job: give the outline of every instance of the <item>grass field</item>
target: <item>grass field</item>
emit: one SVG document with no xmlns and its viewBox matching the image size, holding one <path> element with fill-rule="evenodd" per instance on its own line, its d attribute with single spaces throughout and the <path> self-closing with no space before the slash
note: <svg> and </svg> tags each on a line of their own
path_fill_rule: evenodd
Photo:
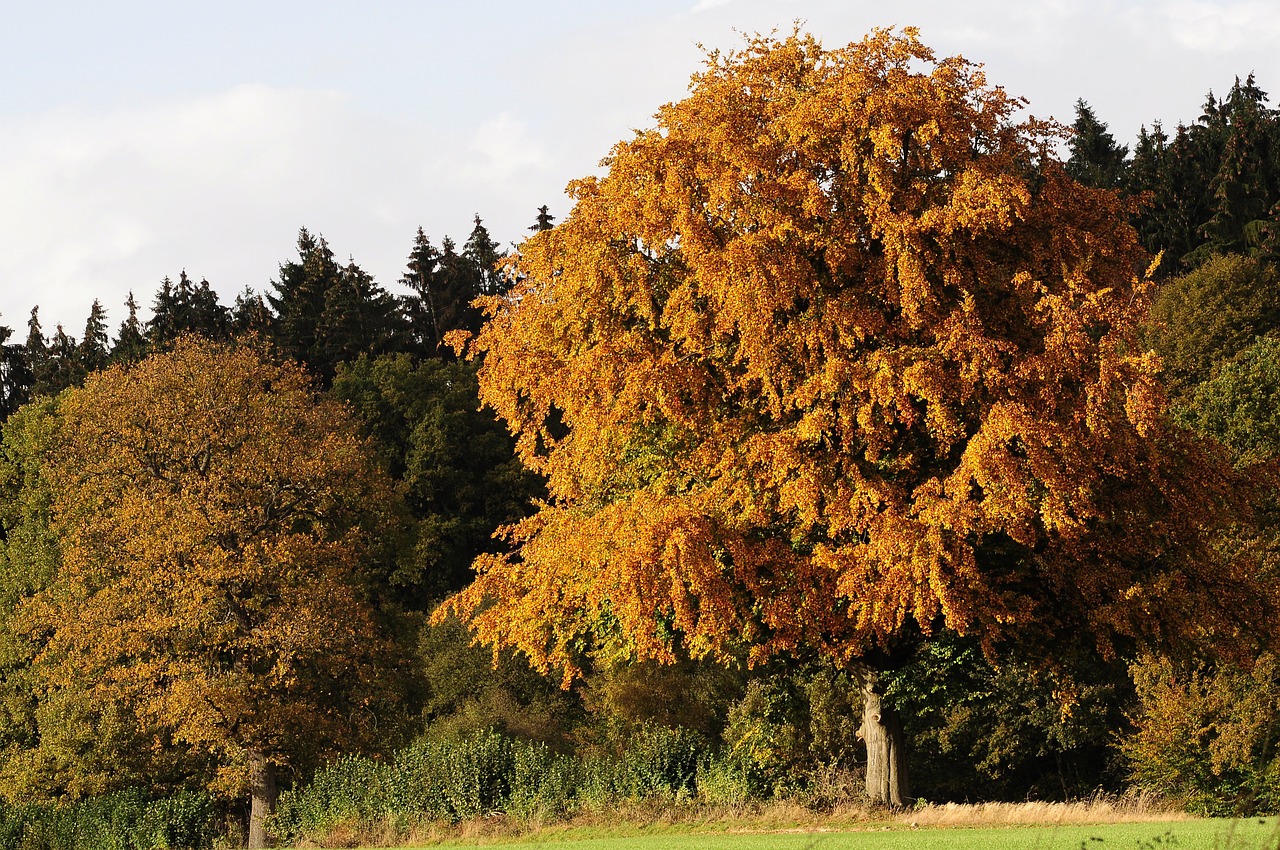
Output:
<svg viewBox="0 0 1280 850">
<path fill-rule="evenodd" d="M 672 833 L 607 837 L 576 836 L 573 829 L 558 836 L 545 834 L 536 840 L 482 842 L 486 845 L 507 848 L 543 848 L 547 850 L 1122 850 L 1274 850 L 1280 846 L 1280 826 L 1275 818 L 1237 821 L 1223 819 L 1093 825 L 988 827 L 984 828 L 944 827 L 913 828 L 896 826 L 837 832 L 802 832 L 759 834 Z M 478 846 L 475 839 L 436 846 Z"/>
</svg>

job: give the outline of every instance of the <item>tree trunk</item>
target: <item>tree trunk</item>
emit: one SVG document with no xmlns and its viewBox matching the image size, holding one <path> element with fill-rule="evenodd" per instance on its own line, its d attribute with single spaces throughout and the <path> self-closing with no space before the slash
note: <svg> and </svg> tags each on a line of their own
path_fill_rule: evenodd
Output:
<svg viewBox="0 0 1280 850">
<path fill-rule="evenodd" d="M 249 760 L 249 779 L 251 803 L 248 836 L 248 850 L 260 850 L 269 846 L 271 838 L 266 829 L 266 818 L 274 812 L 277 796 L 275 767 L 262 752 L 250 751 Z"/>
<path fill-rule="evenodd" d="M 878 673 L 865 668 L 856 671 L 863 697 L 863 719 L 857 735 L 865 742 L 867 753 L 865 785 L 868 798 L 873 802 L 896 808 L 904 807 L 910 799 L 906 757 L 903 733 L 898 716 L 883 694 L 883 687 Z"/>
</svg>

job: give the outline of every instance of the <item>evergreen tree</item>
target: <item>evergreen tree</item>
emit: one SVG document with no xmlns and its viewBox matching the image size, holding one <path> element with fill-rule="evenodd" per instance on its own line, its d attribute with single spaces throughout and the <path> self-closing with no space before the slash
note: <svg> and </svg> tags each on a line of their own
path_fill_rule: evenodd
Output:
<svg viewBox="0 0 1280 850">
<path fill-rule="evenodd" d="M 127 317 L 121 322 L 115 342 L 111 349 L 110 360 L 114 362 L 132 363 L 141 360 L 149 352 L 145 330 L 137 315 L 138 305 L 131 290 L 125 303 L 128 313 Z"/>
<path fill-rule="evenodd" d="M 276 344 L 284 354 L 305 363 L 311 363 L 317 352 L 318 330 L 325 311 L 327 292 L 340 282 L 342 274 L 326 241 L 303 228 L 300 232 L 297 244 L 299 259 L 280 265 L 279 280 L 271 282 L 275 292 L 267 292 L 266 297 L 277 318 L 273 336 Z"/>
<path fill-rule="evenodd" d="M 478 292 L 484 295 L 500 294 L 504 290 L 502 278 L 498 268 L 501 258 L 498 244 L 491 237 L 477 213 L 474 217 L 473 229 L 463 247 L 462 256 L 474 266 L 479 279 Z"/>
<path fill-rule="evenodd" d="M 230 335 L 230 311 L 218 302 L 218 297 L 207 280 L 202 278 L 199 284 L 194 284 L 188 277 L 185 270 L 181 272 L 177 290 L 178 296 L 179 324 L 181 332 L 199 335 L 214 341 L 225 341 Z"/>
<path fill-rule="evenodd" d="M 555 217 L 549 213 L 549 208 L 546 204 L 538 208 L 538 214 L 534 224 L 527 229 L 536 233 L 552 229 L 554 226 Z"/>
<path fill-rule="evenodd" d="M 351 360 L 362 354 L 374 356 L 401 349 L 408 341 L 408 330 L 395 299 L 354 262 L 350 261 L 342 270 L 337 282 L 326 293 L 324 312 L 317 328 L 317 343 L 311 359 L 313 367 L 326 378 L 332 379 L 338 363 Z"/>
<path fill-rule="evenodd" d="M 453 240 L 447 235 L 437 250 L 419 227 L 406 272 L 399 282 L 413 290 L 413 294 L 403 299 L 403 309 L 409 323 L 410 332 L 422 356 L 451 357 L 451 351 L 443 341 L 450 331 L 477 332 L 484 317 L 472 302 L 485 293 L 485 286 L 498 287 L 496 270 L 487 284 L 484 270 L 477 257 L 497 258 L 496 244 L 489 240 L 477 216 L 477 225 L 462 255 L 458 254 Z"/>
<path fill-rule="evenodd" d="M 106 313 L 98 299 L 94 299 L 84 332 L 76 352 L 77 367 L 85 374 L 93 372 L 105 367 L 108 361 L 110 340 L 107 328 Z"/>
<path fill-rule="evenodd" d="M 151 348 L 160 349 L 179 336 L 180 328 L 178 315 L 179 309 L 177 295 L 170 277 L 165 276 L 153 301 L 152 310 L 152 317 L 146 324 L 146 335 Z"/>
<path fill-rule="evenodd" d="M 399 282 L 411 290 L 412 294 L 401 298 L 402 309 L 408 320 L 411 337 L 420 354 L 430 356 L 434 354 L 442 339 L 435 302 L 441 254 L 433 245 L 420 226 L 415 236 L 414 245 L 409 256 L 406 271 Z"/>
<path fill-rule="evenodd" d="M 28 400 L 31 387 L 31 379 L 23 347 L 19 344 L 9 342 L 13 332 L 9 326 L 0 326 L 0 422 L 4 421 L 23 404 Z"/>
<path fill-rule="evenodd" d="M 271 312 L 262 295 L 247 286 L 236 298 L 230 314 L 230 327 L 233 335 L 255 335 L 265 340 L 270 338 L 273 319 Z"/>
<path fill-rule="evenodd" d="M 80 362 L 77 341 L 64 330 L 63 326 L 59 323 L 49 345 L 48 374 L 46 386 L 42 389 L 42 393 L 55 395 L 68 388 L 82 383 L 87 373 Z"/>
<path fill-rule="evenodd" d="M 402 603 L 415 610 L 428 610 L 430 602 L 464 587 L 472 577 L 471 563 L 479 553 L 498 551 L 493 531 L 527 515 L 532 499 L 542 494 L 539 481 L 514 457 L 514 441 L 500 422 L 478 407 L 477 365 L 465 362 L 417 361 L 406 354 L 371 358 L 361 357 L 340 366 L 332 393 L 357 412 L 390 474 L 404 483 L 406 499 L 416 521 L 411 531 L 413 539 L 392 579 Z"/>
<path fill-rule="evenodd" d="M 442 243 L 435 298 L 437 323 L 442 341 L 449 332 L 457 330 L 477 333 L 483 321 L 483 315 L 473 303 L 475 299 L 485 294 L 486 278 L 483 268 L 475 258 L 476 254 L 458 254 L 452 239 L 446 236 Z M 447 346 L 440 345 L 436 352 L 441 355 L 448 355 Z"/>
<path fill-rule="evenodd" d="M 1237 78 L 1229 95 L 1220 105 L 1221 158 L 1209 188 L 1212 216 L 1200 228 L 1206 241 L 1196 254 L 1206 257 L 1218 253 L 1245 251 L 1259 246 L 1269 211 L 1280 197 L 1280 177 L 1277 173 L 1275 157 L 1280 146 L 1275 112 L 1266 108 L 1266 92 L 1259 89 L 1251 74 L 1243 84 Z"/>
<path fill-rule="evenodd" d="M 46 339 L 43 333 L 38 313 L 38 305 L 32 308 L 28 322 L 28 333 L 24 348 L 27 370 L 31 376 L 33 387 L 33 395 L 43 394 L 40 389 L 47 379 L 48 362 L 49 356 Z"/>
<path fill-rule="evenodd" d="M 1119 188 L 1124 182 L 1128 147 L 1117 145 L 1106 124 L 1098 120 L 1092 110 L 1084 100 L 1080 98 L 1075 105 L 1076 119 L 1072 127 L 1074 132 L 1068 144 L 1070 156 L 1065 166 L 1067 173 L 1079 182 L 1092 187 L 1110 189 Z"/>
</svg>

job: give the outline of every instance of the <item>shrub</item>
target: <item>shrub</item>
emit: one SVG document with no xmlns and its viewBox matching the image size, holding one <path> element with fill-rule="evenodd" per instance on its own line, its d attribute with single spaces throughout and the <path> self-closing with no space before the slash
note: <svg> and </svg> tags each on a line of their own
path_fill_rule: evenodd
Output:
<svg viewBox="0 0 1280 850">
<path fill-rule="evenodd" d="M 149 800 L 137 789 L 97 797 L 73 804 L 31 803 L 16 806 L 0 805 L 0 850 L 202 850 L 211 846 L 216 835 L 215 822 L 217 807 L 212 797 L 202 793 L 183 792 L 169 798 Z"/>
<path fill-rule="evenodd" d="M 1275 749 L 1280 730 L 1280 685 L 1276 682 L 1277 660 L 1267 653 L 1248 672 L 1228 667 L 1183 671 L 1164 659 L 1148 658 L 1132 667 L 1140 704 L 1134 732 L 1122 741 L 1122 751 L 1128 760 L 1132 779 L 1145 789 L 1182 798 L 1192 812 L 1211 815 L 1227 815 L 1275 812 L 1280 806 L 1280 762 Z"/>
</svg>

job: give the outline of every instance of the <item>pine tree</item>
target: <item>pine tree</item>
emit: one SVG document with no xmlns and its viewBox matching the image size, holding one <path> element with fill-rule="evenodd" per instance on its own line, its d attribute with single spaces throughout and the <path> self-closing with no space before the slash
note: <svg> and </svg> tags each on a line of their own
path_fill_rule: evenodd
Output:
<svg viewBox="0 0 1280 850">
<path fill-rule="evenodd" d="M 339 279 L 326 293 L 325 308 L 317 328 L 317 341 L 311 364 L 325 379 L 332 379 L 339 363 L 351 360 L 362 354 L 374 356 L 399 350 L 408 342 L 408 330 L 395 299 L 355 262 L 351 261 L 341 271 Z"/>
<path fill-rule="evenodd" d="M 552 229 L 554 226 L 555 217 L 549 213 L 549 208 L 546 204 L 538 208 L 538 214 L 534 224 L 527 229 L 536 233 Z"/>
<path fill-rule="evenodd" d="M 111 349 L 110 361 L 120 363 L 134 363 L 145 357 L 149 349 L 144 327 L 137 316 L 138 306 L 131 290 L 125 302 L 128 315 L 120 324 L 115 342 Z"/>
<path fill-rule="evenodd" d="M 442 339 L 435 302 L 441 256 L 420 226 L 415 236 L 414 245 L 409 256 L 406 270 L 399 283 L 412 290 L 412 294 L 401 298 L 402 309 L 407 318 L 411 335 L 419 354 L 430 356 L 434 354 Z"/>
<path fill-rule="evenodd" d="M 84 332 L 76 351 L 76 358 L 79 370 L 86 374 L 96 371 L 105 367 L 108 363 L 110 338 L 107 330 L 106 313 L 99 300 L 95 299 L 92 304 L 90 315 L 87 319 Z"/>
<path fill-rule="evenodd" d="M 1076 119 L 1072 127 L 1074 133 L 1069 142 L 1070 157 L 1065 165 L 1067 173 L 1079 182 L 1091 187 L 1110 189 L 1118 188 L 1124 183 L 1128 147 L 1117 145 L 1106 124 L 1098 120 L 1090 107 L 1082 98 L 1075 105 Z"/>
<path fill-rule="evenodd" d="M 438 285 L 435 295 L 437 323 L 442 339 L 451 331 L 459 330 L 476 333 L 483 322 L 482 312 L 472 303 L 485 292 L 486 280 L 483 269 L 472 255 L 457 253 L 452 239 L 446 236 L 443 241 L 437 278 Z M 447 347 L 442 345 L 437 348 L 437 354 L 448 356 Z"/>
<path fill-rule="evenodd" d="M 480 294 L 487 295 L 501 294 L 504 290 L 502 278 L 498 268 L 501 257 L 498 244 L 491 237 L 477 213 L 474 218 L 473 229 L 463 247 L 462 256 L 474 265 L 479 278 L 478 290 Z"/>
<path fill-rule="evenodd" d="M 47 394 L 49 371 L 49 354 L 46 339 L 43 333 L 38 313 L 39 306 L 32 307 L 28 323 L 28 333 L 24 348 L 26 370 L 30 377 L 32 396 Z"/>
<path fill-rule="evenodd" d="M 267 292 L 266 297 L 276 316 L 274 341 L 283 353 L 304 363 L 311 363 L 317 353 L 317 331 L 325 311 L 327 293 L 341 280 L 341 270 L 335 261 L 333 253 L 324 238 L 314 236 L 304 228 L 300 231 L 297 244 L 299 259 L 281 265 L 278 281 L 271 282 L 275 293 Z"/>
<path fill-rule="evenodd" d="M 202 278 L 199 284 L 194 284 L 183 269 L 180 275 L 178 290 L 178 307 L 180 332 L 199 335 L 214 341 L 225 341 L 230 335 L 230 311 L 218 302 L 218 297 L 207 280 Z"/>
<path fill-rule="evenodd" d="M 31 376 L 26 362 L 25 351 L 20 344 L 8 342 L 13 332 L 9 326 L 0 326 L 0 424 L 29 399 L 31 384 Z"/>
<path fill-rule="evenodd" d="M 75 338 L 66 333 L 63 327 L 59 322 L 49 345 L 49 366 L 48 383 L 44 390 L 48 394 L 55 395 L 65 389 L 82 383 L 87 373 L 81 364 L 78 355 L 78 346 Z"/>
<path fill-rule="evenodd" d="M 157 351 L 179 336 L 180 329 L 178 313 L 179 307 L 177 296 L 171 278 L 167 276 L 161 281 L 161 285 L 153 301 L 152 310 L 152 317 L 146 324 L 146 336 L 151 347 Z"/>
<path fill-rule="evenodd" d="M 496 269 L 487 285 L 483 266 L 476 258 L 488 256 L 496 264 L 496 244 L 489 240 L 477 216 L 475 229 L 462 255 L 457 253 L 455 244 L 449 236 L 444 237 L 440 250 L 436 249 L 419 227 L 406 272 L 400 282 L 415 293 L 403 299 L 403 309 L 409 323 L 409 328 L 422 356 L 452 357 L 451 351 L 444 343 L 445 336 L 452 331 L 477 332 L 484 318 L 472 302 L 485 293 L 485 286 L 499 286 Z"/>
<path fill-rule="evenodd" d="M 236 336 L 249 335 L 257 336 L 265 340 L 270 338 L 273 325 L 273 316 L 262 295 L 247 287 L 237 296 L 231 311 L 230 320 L 231 333 Z"/>
<path fill-rule="evenodd" d="M 1259 247 L 1262 228 L 1272 207 L 1280 198 L 1275 158 L 1279 141 L 1276 130 L 1276 112 L 1265 107 L 1267 95 L 1255 83 L 1251 74 L 1243 84 L 1237 78 L 1227 98 L 1220 105 L 1222 141 L 1221 158 L 1210 185 L 1212 216 L 1199 228 L 1206 240 L 1198 254 L 1205 256 L 1230 252 L 1240 252 Z"/>
</svg>

